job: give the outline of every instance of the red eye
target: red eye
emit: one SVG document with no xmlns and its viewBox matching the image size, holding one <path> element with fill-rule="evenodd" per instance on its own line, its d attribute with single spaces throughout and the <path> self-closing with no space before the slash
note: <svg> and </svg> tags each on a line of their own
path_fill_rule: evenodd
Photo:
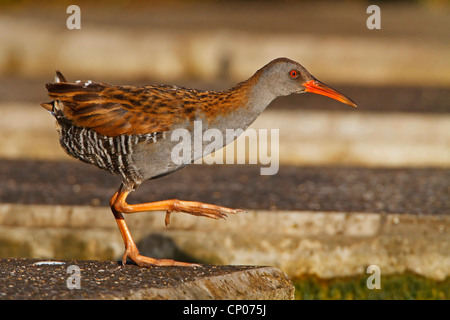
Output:
<svg viewBox="0 0 450 320">
<path fill-rule="evenodd" d="M 290 77 L 293 78 L 297 78 L 299 74 L 300 73 L 296 70 L 291 70 L 289 73 Z"/>
</svg>

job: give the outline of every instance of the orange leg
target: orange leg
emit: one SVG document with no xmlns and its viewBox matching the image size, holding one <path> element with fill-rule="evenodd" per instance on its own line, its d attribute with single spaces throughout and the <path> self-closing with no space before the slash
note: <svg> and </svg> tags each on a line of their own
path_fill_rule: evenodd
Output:
<svg viewBox="0 0 450 320">
<path fill-rule="evenodd" d="M 189 201 L 181 201 L 176 199 L 160 201 L 148 203 L 130 205 L 126 203 L 126 199 L 130 191 L 125 191 L 121 189 L 110 199 L 110 205 L 123 239 L 125 246 L 125 251 L 122 260 L 124 266 L 128 257 L 140 266 L 187 266 L 191 267 L 200 266 L 196 264 L 180 262 L 169 259 L 156 259 L 140 255 L 136 245 L 126 224 L 122 213 L 131 213 L 149 211 L 166 211 L 166 216 L 165 221 L 166 227 L 170 222 L 170 213 L 174 211 L 178 211 L 187 213 L 198 216 L 203 216 L 215 219 L 222 218 L 226 218 L 227 213 L 237 213 L 245 211 L 238 209 L 233 209 L 199 202 Z"/>
</svg>

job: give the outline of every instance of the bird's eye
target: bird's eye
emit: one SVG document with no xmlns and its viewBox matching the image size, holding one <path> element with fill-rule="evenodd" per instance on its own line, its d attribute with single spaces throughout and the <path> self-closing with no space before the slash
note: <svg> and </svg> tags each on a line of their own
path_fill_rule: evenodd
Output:
<svg viewBox="0 0 450 320">
<path fill-rule="evenodd" d="M 299 76 L 299 72 L 296 70 L 292 70 L 289 72 L 289 76 L 294 79 L 298 77 Z"/>
</svg>

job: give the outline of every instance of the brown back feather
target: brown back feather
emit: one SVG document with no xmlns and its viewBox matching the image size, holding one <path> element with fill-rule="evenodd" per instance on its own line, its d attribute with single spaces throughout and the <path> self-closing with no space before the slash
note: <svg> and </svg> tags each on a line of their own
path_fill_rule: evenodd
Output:
<svg viewBox="0 0 450 320">
<path fill-rule="evenodd" d="M 165 85 L 155 85 L 140 87 L 111 85 L 89 81 L 85 82 L 67 83 L 63 75 L 57 71 L 58 82 L 46 84 L 50 97 L 58 101 L 58 114 L 63 114 L 64 118 L 76 126 L 89 128 L 102 135 L 109 136 L 144 134 L 169 131 L 178 125 L 187 122 L 192 122 L 199 117 L 205 117 L 209 121 L 214 121 L 217 116 L 227 114 L 241 107 L 246 105 L 248 89 L 253 82 L 253 77 L 229 90 L 218 92 L 197 90 Z M 43 107 L 52 111 L 53 103 L 42 103 Z"/>
<path fill-rule="evenodd" d="M 142 134 L 167 131 L 177 123 L 181 123 L 192 118 L 192 108 L 184 108 L 184 99 L 192 100 L 195 105 L 196 95 L 196 90 L 185 89 L 181 91 L 169 86 L 149 86 L 145 87 L 117 86 L 92 82 L 80 82 L 75 84 L 63 82 L 59 83 L 50 83 L 46 85 L 50 97 L 61 102 L 64 107 L 62 111 L 65 117 L 71 121 L 75 126 L 91 128 L 98 133 L 107 136 Z"/>
</svg>

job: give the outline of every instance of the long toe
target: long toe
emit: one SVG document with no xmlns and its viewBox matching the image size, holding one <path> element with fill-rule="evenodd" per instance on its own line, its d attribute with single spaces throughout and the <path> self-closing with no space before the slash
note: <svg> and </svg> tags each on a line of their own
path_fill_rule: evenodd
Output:
<svg viewBox="0 0 450 320">
<path fill-rule="evenodd" d="M 239 209 L 234 209 L 215 205 L 198 202 L 174 200 L 172 204 L 173 210 L 190 214 L 198 216 L 203 216 L 215 219 L 221 219 L 219 218 L 225 219 L 227 216 L 227 214 L 235 214 L 240 213 L 246 211 Z"/>
<path fill-rule="evenodd" d="M 138 255 L 135 257 L 130 258 L 137 264 L 141 267 L 167 266 L 173 266 L 192 267 L 201 267 L 201 265 L 193 263 L 181 262 L 170 259 L 157 259 L 144 256 L 140 255 Z"/>
</svg>

